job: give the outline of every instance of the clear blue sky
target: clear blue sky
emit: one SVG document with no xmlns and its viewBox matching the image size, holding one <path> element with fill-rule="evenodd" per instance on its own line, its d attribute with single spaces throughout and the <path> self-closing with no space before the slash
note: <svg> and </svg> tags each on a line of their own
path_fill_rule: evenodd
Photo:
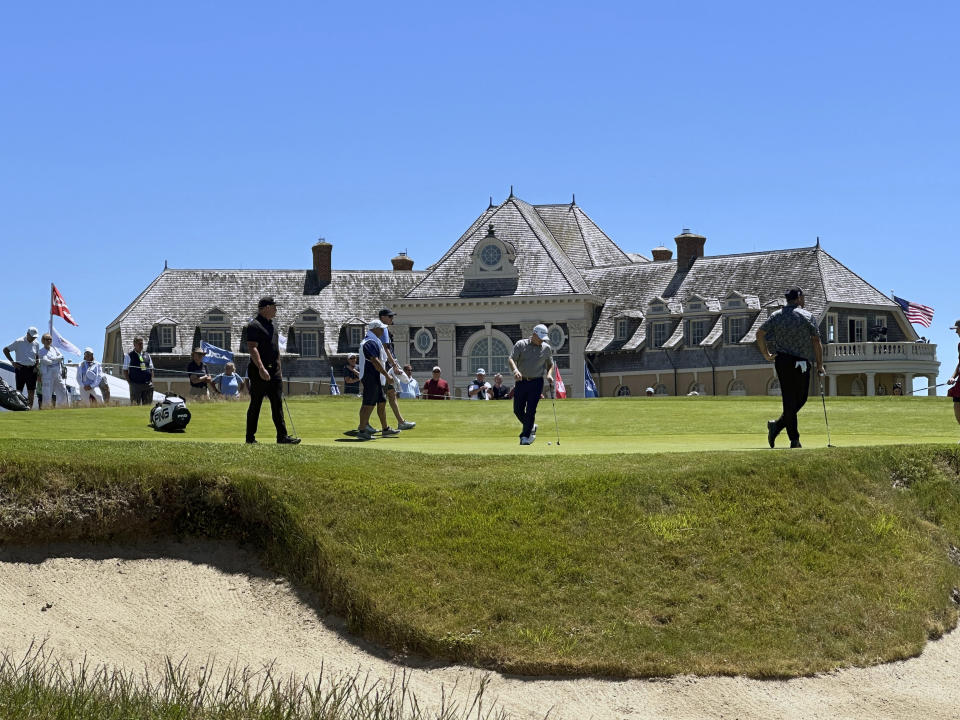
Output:
<svg viewBox="0 0 960 720">
<path fill-rule="evenodd" d="M 50 282 L 59 286 L 81 327 L 55 323 L 76 344 L 102 349 L 105 326 L 169 264 L 173 267 L 308 268 L 312 243 L 321 235 L 332 243 L 336 269 L 390 268 L 389 258 L 406 249 L 421 268 L 435 261 L 486 206 L 514 192 L 531 204 L 576 201 L 623 249 L 647 254 L 686 227 L 707 236 L 707 254 L 808 246 L 819 236 L 825 249 L 879 288 L 936 308 L 934 328 L 918 330 L 940 344 L 941 379 L 956 366 L 956 337 L 946 329 L 960 313 L 950 288 L 958 226 L 960 7 L 952 3 L 869 2 L 505 3 L 6 3 L 0 22 L 0 227 L 5 265 L 0 339 L 5 345 L 31 325 L 46 325 Z"/>
</svg>

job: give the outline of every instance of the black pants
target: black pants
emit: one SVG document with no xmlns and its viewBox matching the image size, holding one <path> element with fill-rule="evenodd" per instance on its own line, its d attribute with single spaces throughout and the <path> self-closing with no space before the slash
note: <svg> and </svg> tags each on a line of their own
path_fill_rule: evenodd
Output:
<svg viewBox="0 0 960 720">
<path fill-rule="evenodd" d="M 266 381 L 261 378 L 256 368 L 251 365 L 250 380 L 250 404 L 247 411 L 246 434 L 246 439 L 249 443 L 255 439 L 263 398 L 268 397 L 270 401 L 272 418 L 275 426 L 278 440 L 287 436 L 283 413 L 282 398 L 282 379 L 278 377 Z"/>
<path fill-rule="evenodd" d="M 514 388 L 514 414 L 523 425 L 520 437 L 530 437 L 535 421 L 537 408 L 543 389 L 544 381 L 542 377 L 534 379 L 517 381 Z"/>
<path fill-rule="evenodd" d="M 775 370 L 780 384 L 783 413 L 776 421 L 777 432 L 785 429 L 792 444 L 799 441 L 799 435 L 797 421 L 797 414 L 807 401 L 809 392 L 811 371 L 813 363 L 807 361 L 807 369 L 804 373 L 796 364 L 803 359 L 783 354 L 777 354 L 775 361 Z"/>
</svg>

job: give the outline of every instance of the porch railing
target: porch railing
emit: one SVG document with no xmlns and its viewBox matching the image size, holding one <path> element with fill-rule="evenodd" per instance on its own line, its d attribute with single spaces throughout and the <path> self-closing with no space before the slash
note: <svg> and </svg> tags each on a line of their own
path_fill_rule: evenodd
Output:
<svg viewBox="0 0 960 720">
<path fill-rule="evenodd" d="M 829 343 L 824 346 L 824 361 L 881 360 L 897 359 L 916 360 L 928 360 L 932 361 L 936 359 L 936 345 L 927 343 L 899 342 L 857 342 L 853 343 Z"/>
</svg>

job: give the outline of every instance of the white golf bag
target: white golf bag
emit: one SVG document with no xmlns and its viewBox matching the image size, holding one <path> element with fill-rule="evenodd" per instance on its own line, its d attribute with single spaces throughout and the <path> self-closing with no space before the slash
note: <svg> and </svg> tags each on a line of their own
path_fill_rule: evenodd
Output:
<svg viewBox="0 0 960 720">
<path fill-rule="evenodd" d="M 162 402 L 156 404 L 151 411 L 150 418 L 150 425 L 157 431 L 171 432 L 182 431 L 190 421 L 191 413 L 186 407 L 184 398 L 175 394 L 167 394 Z"/>
</svg>

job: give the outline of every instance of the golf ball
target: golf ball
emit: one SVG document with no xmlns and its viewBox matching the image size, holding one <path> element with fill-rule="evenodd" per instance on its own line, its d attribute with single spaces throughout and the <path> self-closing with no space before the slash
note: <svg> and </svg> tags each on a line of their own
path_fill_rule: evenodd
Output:
<svg viewBox="0 0 960 720">
<path fill-rule="evenodd" d="M 548 440 L 547 445 L 552 445 L 552 442 L 549 442 Z"/>
</svg>

